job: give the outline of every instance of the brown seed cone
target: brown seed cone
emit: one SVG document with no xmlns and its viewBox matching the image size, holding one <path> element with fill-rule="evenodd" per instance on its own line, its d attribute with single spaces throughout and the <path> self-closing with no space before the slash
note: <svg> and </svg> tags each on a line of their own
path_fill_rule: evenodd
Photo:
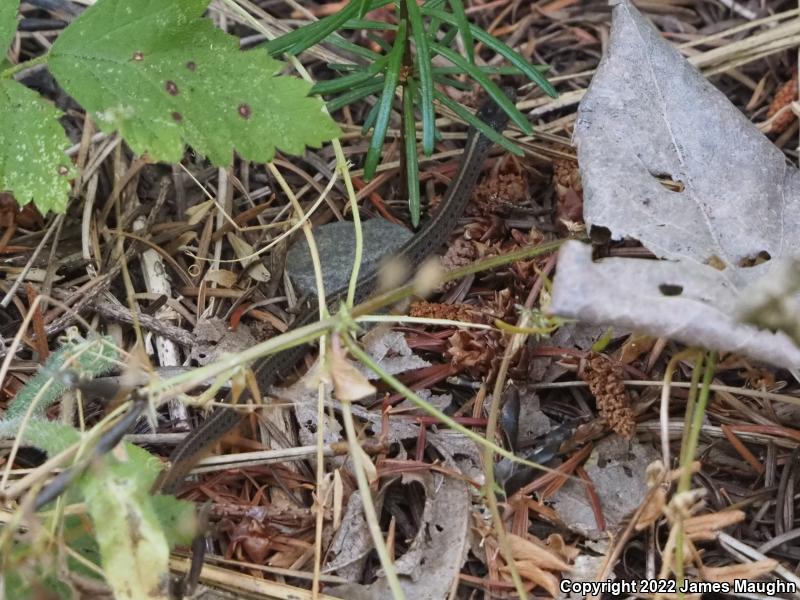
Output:
<svg viewBox="0 0 800 600">
<path fill-rule="evenodd" d="M 612 430 L 625 438 L 631 438 L 635 430 L 636 424 L 628 393 L 623 383 L 623 372 L 621 368 L 602 355 L 592 352 L 588 357 L 586 365 L 581 374 L 583 380 L 587 382 L 589 388 L 595 399 L 601 415 L 609 424 Z"/>
</svg>

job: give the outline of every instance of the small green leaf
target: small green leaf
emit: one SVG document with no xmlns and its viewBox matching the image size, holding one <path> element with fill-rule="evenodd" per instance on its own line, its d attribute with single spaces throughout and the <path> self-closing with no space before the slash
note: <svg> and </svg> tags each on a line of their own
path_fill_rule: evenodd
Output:
<svg viewBox="0 0 800 600">
<path fill-rule="evenodd" d="M 470 26 L 462 0 L 449 0 L 450 7 L 457 24 L 458 31 L 461 36 L 467 55 L 469 62 L 474 64 L 474 46 Z"/>
<path fill-rule="evenodd" d="M 459 104 L 437 90 L 435 94 L 436 99 L 458 115 L 461 118 L 469 124 L 477 129 L 484 135 L 495 143 L 511 152 L 517 156 L 524 156 L 523 150 L 499 132 L 482 121 L 472 113 Z"/>
<path fill-rule="evenodd" d="M 526 76 L 537 84 L 546 93 L 553 98 L 559 95 L 553 86 L 543 75 L 540 67 L 535 67 L 529 63 L 527 59 L 480 27 L 470 24 L 469 28 L 474 38 L 507 59 L 510 63 L 521 70 Z M 445 11 L 429 6 L 423 6 L 421 10 L 425 14 L 439 19 L 458 28 L 458 22 L 456 18 Z"/>
<path fill-rule="evenodd" d="M 429 156 L 433 153 L 434 146 L 435 112 L 433 102 L 433 83 L 431 57 L 428 41 L 428 34 L 423 23 L 420 9 L 415 0 L 409 0 L 406 4 L 413 38 L 416 49 L 416 58 L 420 95 L 420 109 L 422 116 L 422 143 L 424 155 Z"/>
<path fill-rule="evenodd" d="M 591 351 L 599 353 L 603 352 L 612 340 L 614 333 L 613 328 L 607 328 L 603 334 L 591 347 Z"/>
<path fill-rule="evenodd" d="M 62 113 L 33 91 L 10 79 L 0 79 L 0 191 L 9 191 L 21 206 L 32 200 L 42 213 L 50 211 L 61 212 L 65 210 L 70 190 L 70 179 L 76 175 L 71 162 L 64 152 L 69 145 L 69 140 L 58 121 Z"/>
<path fill-rule="evenodd" d="M 0 56 L 3 56 L 10 45 L 18 25 L 17 16 L 19 5 L 19 0 L 0 0 Z"/>
<path fill-rule="evenodd" d="M 334 113 L 343 107 L 372 94 L 380 90 L 384 87 L 384 79 L 381 77 L 373 81 L 369 81 L 341 95 L 327 104 L 328 112 Z"/>
<path fill-rule="evenodd" d="M 365 137 L 369 131 L 369 130 L 373 128 L 377 119 L 380 104 L 376 102 L 371 108 L 365 117 L 364 122 L 362 126 L 361 133 Z"/>
<path fill-rule="evenodd" d="M 347 21 L 358 16 L 362 7 L 360 0 L 351 0 L 345 8 L 320 20 L 283 35 L 269 42 L 263 46 L 272 56 L 278 56 L 284 53 L 295 55 L 300 53 L 326 38 L 332 33 L 337 30 Z"/>
<path fill-rule="evenodd" d="M 367 182 L 373 177 L 380 157 L 391 113 L 392 104 L 399 77 L 399 73 L 401 66 L 407 23 L 401 19 L 395 42 L 390 54 L 389 64 L 386 73 L 376 121 L 364 165 L 364 178 Z"/>
<path fill-rule="evenodd" d="M 197 534 L 197 517 L 193 504 L 176 498 L 170 495 L 163 495 L 159 494 L 150 498 L 170 547 L 189 545 Z"/>
<path fill-rule="evenodd" d="M 367 30 L 396 31 L 397 25 L 393 23 L 389 23 L 380 21 L 359 19 L 351 19 L 342 25 L 341 30 Z"/>
<path fill-rule="evenodd" d="M 388 57 L 384 57 L 372 63 L 367 69 L 360 69 L 349 74 L 327 81 L 319 82 L 314 85 L 311 90 L 311 94 L 319 94 L 323 95 L 335 93 L 347 89 L 352 89 L 356 86 L 361 84 L 375 76 L 381 71 L 388 61 Z"/>
<path fill-rule="evenodd" d="M 414 99 L 415 93 L 413 81 L 409 81 L 403 90 L 403 118 L 407 185 L 409 194 L 409 208 L 412 224 L 415 228 L 419 225 L 420 215 L 419 172 L 416 139 L 416 131 L 414 113 Z"/>
<path fill-rule="evenodd" d="M 382 55 L 370 49 L 351 42 L 337 34 L 333 34 L 326 42 L 332 46 L 341 49 L 358 57 L 360 57 L 370 62 L 379 59 Z"/>
<path fill-rule="evenodd" d="M 516 107 L 513 101 L 485 74 L 476 67 L 465 60 L 462 56 L 450 49 L 433 43 L 432 47 L 434 51 L 448 60 L 456 66 L 461 68 L 477 82 L 479 82 L 486 92 L 509 116 L 525 133 L 530 134 L 533 132 L 533 128 L 527 119 Z"/>
<path fill-rule="evenodd" d="M 57 81 L 91 113 L 104 131 L 119 130 L 134 151 L 168 163 L 181 160 L 185 142 L 220 166 L 230 165 L 235 149 L 244 159 L 268 163 L 277 148 L 292 154 L 301 154 L 306 146 L 317 146 L 340 133 L 319 99 L 306 97 L 311 86 L 298 78 L 275 75 L 281 66 L 262 49 L 243 52 L 238 49 L 238 39 L 215 28 L 209 20 L 201 18 L 210 0 L 189 0 L 155 1 L 99 0 L 62 33 L 53 46 L 48 64 Z"/>
</svg>

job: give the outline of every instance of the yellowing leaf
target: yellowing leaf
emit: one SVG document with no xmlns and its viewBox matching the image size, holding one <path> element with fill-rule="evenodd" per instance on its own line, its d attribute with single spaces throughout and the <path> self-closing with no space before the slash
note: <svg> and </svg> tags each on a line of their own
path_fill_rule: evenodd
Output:
<svg viewBox="0 0 800 600">
<path fill-rule="evenodd" d="M 219 166 L 231 165 L 234 150 L 247 160 L 266 162 L 272 160 L 276 147 L 291 154 L 301 154 L 307 145 L 316 146 L 340 134 L 337 126 L 323 110 L 322 100 L 307 97 L 311 85 L 297 78 L 276 75 L 281 65 L 262 49 L 240 52 L 238 39 L 214 27 L 210 20 L 202 18 L 210 0 L 98 0 L 61 34 L 53 45 L 48 66 L 60 84 L 94 116 L 100 128 L 106 131 L 119 131 L 134 151 L 162 161 L 177 162 L 182 156 L 185 142 Z"/>
<path fill-rule="evenodd" d="M 147 452 L 131 444 L 125 444 L 125 460 L 118 460 L 108 457 L 80 479 L 80 486 L 93 522 L 104 574 L 117 600 L 166 600 L 170 541 L 185 543 L 196 534 L 196 524 L 192 504 L 166 496 L 151 497 L 150 490 L 161 467 L 159 462 Z"/>
</svg>

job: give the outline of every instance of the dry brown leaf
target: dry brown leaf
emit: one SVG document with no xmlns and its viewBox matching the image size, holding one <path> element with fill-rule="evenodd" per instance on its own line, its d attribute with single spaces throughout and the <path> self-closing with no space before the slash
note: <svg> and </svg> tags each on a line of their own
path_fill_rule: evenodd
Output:
<svg viewBox="0 0 800 600">
<path fill-rule="evenodd" d="M 209 270 L 204 277 L 204 281 L 217 284 L 225 288 L 230 288 L 237 282 L 237 275 L 231 271 L 222 269 Z"/>
<path fill-rule="evenodd" d="M 260 282 L 265 283 L 269 281 L 271 277 L 269 272 L 256 254 L 254 248 L 241 237 L 232 233 L 228 233 L 226 237 L 236 255 L 241 261 L 244 267 L 248 267 L 253 266 L 247 270 L 247 274 L 253 279 Z"/>
<path fill-rule="evenodd" d="M 556 576 L 542 569 L 532 560 L 526 560 L 522 561 L 515 561 L 515 565 L 518 571 L 521 576 L 547 591 L 553 598 L 557 597 L 559 580 Z M 509 572 L 508 567 L 503 567 L 503 572 Z"/>
<path fill-rule="evenodd" d="M 364 375 L 357 370 L 346 358 L 342 353 L 333 350 L 328 355 L 329 374 L 334 387 L 335 393 L 337 398 L 342 401 L 349 401 L 353 402 L 369 396 L 375 393 L 376 389 L 367 379 Z"/>
<path fill-rule="evenodd" d="M 197 204 L 187 208 L 185 212 L 188 218 L 189 225 L 195 225 L 203 220 L 216 202 L 212 199 L 199 204 Z"/>
<path fill-rule="evenodd" d="M 691 517 L 684 521 L 684 528 L 685 534 L 694 540 L 703 539 L 714 539 L 718 531 L 736 523 L 743 521 L 745 517 L 745 513 L 740 510 L 728 510 L 719 512 Z"/>
<path fill-rule="evenodd" d="M 575 561 L 581 553 L 581 552 L 576 545 L 571 545 L 566 543 L 560 534 L 550 534 L 547 539 L 547 545 L 549 549 L 571 563 Z"/>
<path fill-rule="evenodd" d="M 621 347 L 619 355 L 619 361 L 624 364 L 630 364 L 646 353 L 650 351 L 655 343 L 657 338 L 641 334 L 633 333 L 626 340 Z"/>
<path fill-rule="evenodd" d="M 666 490 L 659 488 L 652 494 L 648 503 L 643 509 L 639 517 L 635 526 L 636 530 L 640 531 L 648 527 L 663 515 L 663 510 L 666 503 Z"/>
<path fill-rule="evenodd" d="M 552 551 L 529 540 L 514 534 L 508 534 L 507 538 L 511 549 L 512 555 L 516 561 L 533 561 L 535 564 L 544 569 L 560 571 L 570 571 L 570 565 Z"/>
<path fill-rule="evenodd" d="M 736 579 L 745 579 L 750 580 L 758 578 L 771 573 L 779 564 L 775 559 L 766 559 L 743 564 L 737 564 L 720 567 L 709 567 L 703 566 L 701 570 L 701 574 L 706 581 L 722 582 L 728 582 L 732 583 Z"/>
</svg>

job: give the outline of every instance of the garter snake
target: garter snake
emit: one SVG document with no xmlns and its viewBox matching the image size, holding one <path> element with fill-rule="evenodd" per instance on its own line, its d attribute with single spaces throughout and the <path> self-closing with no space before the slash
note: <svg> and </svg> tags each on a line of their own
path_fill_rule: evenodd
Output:
<svg viewBox="0 0 800 600">
<path fill-rule="evenodd" d="M 396 253 L 410 265 L 417 265 L 441 246 L 455 226 L 471 196 L 483 163 L 492 145 L 490 140 L 473 127 L 470 131 L 457 173 L 450 183 L 437 211 Z M 228 408 L 219 408 L 212 413 L 210 417 L 180 443 L 170 457 L 171 466 L 156 486 L 162 492 L 173 493 L 205 451 L 239 423 L 243 416 L 241 412 Z M 304 355 L 307 349 L 300 345 L 263 358 L 253 367 L 259 389 L 266 391 L 277 381 L 289 373 Z M 507 124 L 508 117 L 505 112 L 489 99 L 478 111 L 477 117 L 497 132 Z M 357 286 L 357 301 L 364 299 L 375 291 L 378 278 L 378 269 L 365 273 L 359 278 Z M 308 325 L 319 316 L 315 307 L 311 307 L 295 320 L 293 327 Z M 328 293 L 329 307 L 335 306 L 346 293 L 347 287 Z M 247 402 L 247 391 L 241 400 Z"/>
</svg>

